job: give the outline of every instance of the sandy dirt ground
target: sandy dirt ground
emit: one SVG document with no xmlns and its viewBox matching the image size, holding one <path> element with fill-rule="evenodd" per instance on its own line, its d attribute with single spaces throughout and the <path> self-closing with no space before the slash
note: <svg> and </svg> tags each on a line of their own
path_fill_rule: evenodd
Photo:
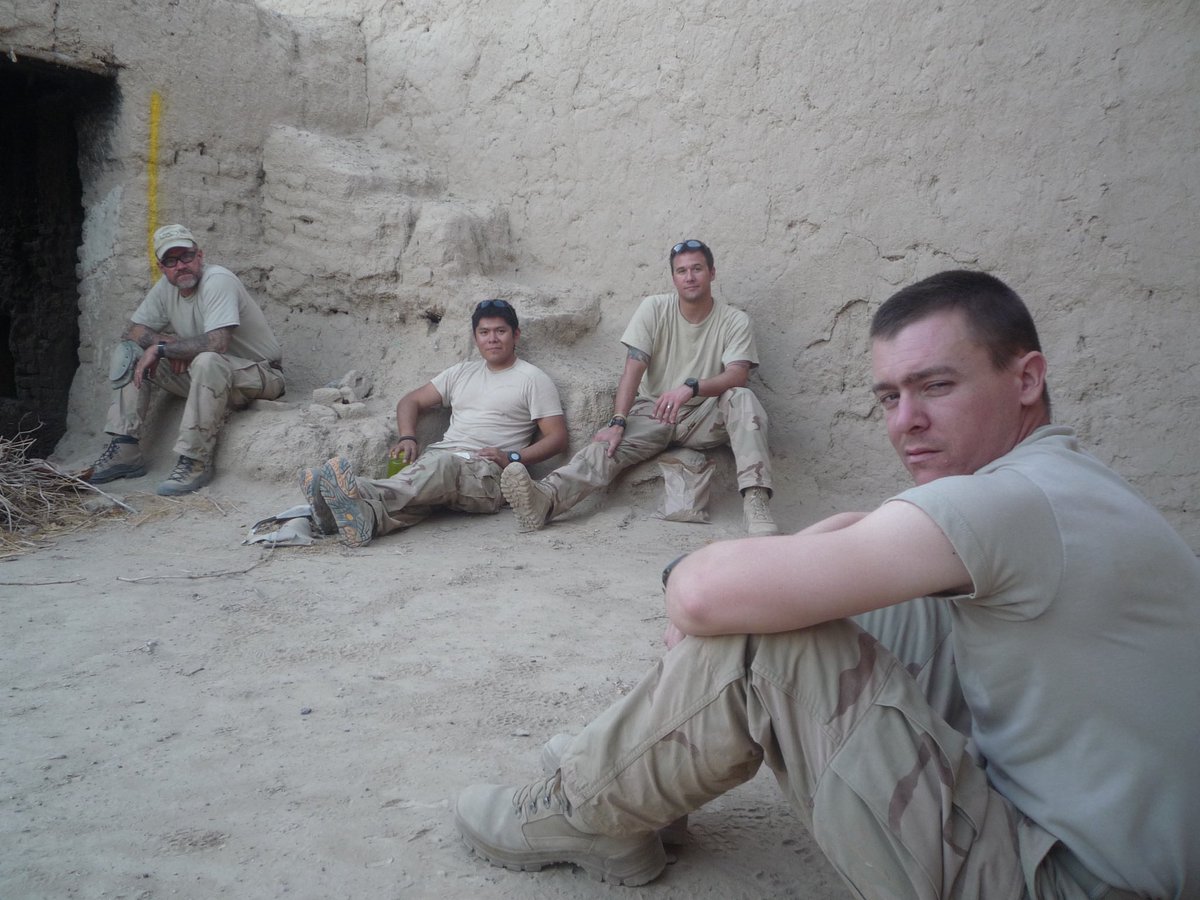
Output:
<svg viewBox="0 0 1200 900">
<path fill-rule="evenodd" d="M 769 771 L 691 816 L 691 835 L 658 882 L 640 889 L 611 888 L 566 865 L 531 874 L 491 867 L 465 849 L 452 824 L 456 792 L 471 782 L 526 782 L 538 776 L 540 746 L 554 733 L 577 729 L 635 683 L 660 654 L 664 620 L 658 572 L 677 554 L 743 532 L 737 495 L 715 490 L 712 525 L 666 523 L 653 517 L 660 484 L 618 491 L 535 534 L 517 535 L 511 513 L 480 517 L 447 514 L 354 551 L 329 539 L 311 547 L 269 549 L 241 543 L 253 521 L 301 501 L 291 485 L 252 483 L 227 474 L 185 502 L 154 498 L 158 473 L 109 486 L 142 512 L 61 537 L 43 548 L 0 561 L 3 703 L 0 731 L 0 897 L 573 898 L 841 898 L 848 894 L 784 800 Z M 777 509 L 782 525 L 802 525 Z"/>
</svg>

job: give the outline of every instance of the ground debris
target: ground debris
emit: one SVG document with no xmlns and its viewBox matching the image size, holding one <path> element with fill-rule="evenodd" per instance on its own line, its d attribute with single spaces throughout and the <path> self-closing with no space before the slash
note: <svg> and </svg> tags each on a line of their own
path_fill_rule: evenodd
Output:
<svg viewBox="0 0 1200 900">
<path fill-rule="evenodd" d="M 43 459 L 26 457 L 34 441 L 32 437 L 20 435 L 14 438 L 0 438 L 0 549 L 6 557 L 34 548 L 48 538 L 89 526 L 100 519 L 121 511 L 134 512 L 127 504 L 90 484 L 77 475 L 66 472 Z M 106 502 L 96 504 L 97 497 Z"/>
</svg>

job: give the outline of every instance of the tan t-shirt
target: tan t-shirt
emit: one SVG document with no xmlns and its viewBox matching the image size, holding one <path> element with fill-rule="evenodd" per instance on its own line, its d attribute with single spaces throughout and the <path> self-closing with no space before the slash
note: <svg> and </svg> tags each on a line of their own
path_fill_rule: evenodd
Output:
<svg viewBox="0 0 1200 900">
<path fill-rule="evenodd" d="M 206 264 L 196 291 L 187 299 L 164 277 L 159 279 L 132 316 L 133 322 L 160 332 L 168 328 L 181 338 L 194 337 L 222 327 L 234 326 L 228 351 L 229 355 L 253 361 L 281 362 L 282 350 L 263 313 L 235 274 L 222 266 Z"/>
<path fill-rule="evenodd" d="M 749 317 L 745 312 L 718 301 L 709 315 L 701 323 L 691 324 L 679 312 L 677 294 L 650 295 L 638 306 L 621 339 L 622 343 L 649 355 L 650 361 L 638 389 L 639 399 L 655 399 L 666 391 L 681 386 L 688 377 L 702 379 L 719 375 L 730 362 L 747 361 L 755 368 L 758 364 L 758 357 Z M 691 403 L 701 402 L 703 398 L 695 398 Z"/>
<path fill-rule="evenodd" d="M 563 414 L 558 390 L 552 381 L 542 370 L 523 360 L 517 359 L 513 366 L 499 372 L 491 371 L 483 360 L 475 359 L 458 364 L 438 374 L 431 382 L 442 398 L 443 405 L 451 406 L 450 424 L 442 440 L 431 445 L 429 449 L 457 449 L 474 451 L 486 447 L 495 447 L 504 451 L 519 450 L 529 445 L 537 429 L 535 420 Z"/>
</svg>

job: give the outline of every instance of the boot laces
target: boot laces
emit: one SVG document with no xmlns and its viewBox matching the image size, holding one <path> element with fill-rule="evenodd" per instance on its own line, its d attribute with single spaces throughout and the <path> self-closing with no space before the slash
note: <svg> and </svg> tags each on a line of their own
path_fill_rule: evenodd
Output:
<svg viewBox="0 0 1200 900">
<path fill-rule="evenodd" d="M 199 465 L 198 461 L 193 460 L 188 457 L 181 455 L 168 478 L 169 481 L 183 482 L 188 480 Z"/>
<path fill-rule="evenodd" d="M 119 445 L 116 440 L 112 440 L 102 453 L 100 457 L 96 460 L 95 466 L 98 467 L 110 461 L 119 451 Z"/>
<path fill-rule="evenodd" d="M 761 489 L 752 489 L 749 493 L 748 513 L 751 520 L 762 522 L 773 521 L 770 514 L 769 507 L 769 502 L 765 491 Z"/>
<path fill-rule="evenodd" d="M 572 808 L 561 787 L 561 771 L 556 771 L 554 775 L 533 783 L 522 788 L 515 793 L 512 802 L 515 816 L 527 819 L 537 814 L 540 807 L 548 811 L 556 807 L 565 815 L 569 815 Z"/>
</svg>

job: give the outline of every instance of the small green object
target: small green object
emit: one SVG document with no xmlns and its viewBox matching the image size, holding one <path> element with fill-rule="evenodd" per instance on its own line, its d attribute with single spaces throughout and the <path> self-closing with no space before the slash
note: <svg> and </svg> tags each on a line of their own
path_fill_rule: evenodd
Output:
<svg viewBox="0 0 1200 900">
<path fill-rule="evenodd" d="M 389 478 L 395 475 L 408 465 L 407 459 L 402 456 L 400 457 L 389 457 L 387 464 L 387 477 Z"/>
</svg>

